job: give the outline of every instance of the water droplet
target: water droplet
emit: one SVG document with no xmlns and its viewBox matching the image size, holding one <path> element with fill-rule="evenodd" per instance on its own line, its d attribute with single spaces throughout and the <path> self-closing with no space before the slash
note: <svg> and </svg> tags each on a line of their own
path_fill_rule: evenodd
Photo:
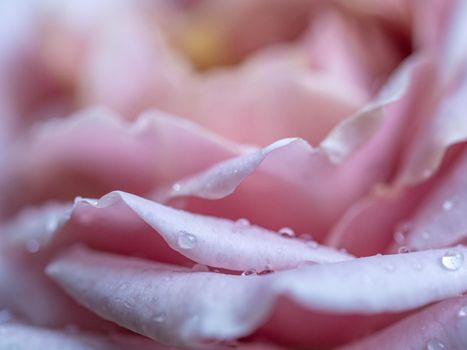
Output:
<svg viewBox="0 0 467 350">
<path fill-rule="evenodd" d="M 450 249 L 443 255 L 441 259 L 441 263 L 444 268 L 448 270 L 454 271 L 459 270 L 462 266 L 464 262 L 464 257 L 462 253 L 458 250 L 454 249 Z"/>
<path fill-rule="evenodd" d="M 315 241 L 311 240 L 309 241 L 307 241 L 306 244 L 308 247 L 315 249 L 318 248 L 319 244 Z"/>
<path fill-rule="evenodd" d="M 244 228 L 250 226 L 250 221 L 248 219 L 244 218 L 238 218 L 240 219 L 236 220 L 235 225 L 240 228 Z"/>
<path fill-rule="evenodd" d="M 26 250 L 30 253 L 37 253 L 40 249 L 40 244 L 37 240 L 33 239 L 27 241 L 25 246 Z"/>
<path fill-rule="evenodd" d="M 172 186 L 172 190 L 175 192 L 179 192 L 181 189 L 181 185 L 178 183 L 174 183 Z"/>
<path fill-rule="evenodd" d="M 192 249 L 196 246 L 197 242 L 197 240 L 196 236 L 185 231 L 180 231 L 178 234 L 178 238 L 177 242 L 179 247 L 187 250 Z"/>
<path fill-rule="evenodd" d="M 254 269 L 249 269 L 245 271 L 240 275 L 245 276 L 257 275 L 257 271 Z"/>
<path fill-rule="evenodd" d="M 401 254 L 409 253 L 411 252 L 410 248 L 406 247 L 407 246 L 403 246 L 398 249 L 398 253 Z"/>
<path fill-rule="evenodd" d="M 271 265 L 267 265 L 264 270 L 263 270 L 259 272 L 258 271 L 258 275 L 264 275 L 274 273 L 274 270 Z"/>
<path fill-rule="evenodd" d="M 239 169 L 234 169 L 233 172 L 235 174 L 239 173 Z"/>
<path fill-rule="evenodd" d="M 156 323 L 164 323 L 166 320 L 166 314 L 163 312 L 159 313 L 157 313 L 152 317 L 152 321 Z"/>
<path fill-rule="evenodd" d="M 440 340 L 436 339 L 432 339 L 428 341 L 426 346 L 426 350 L 441 350 L 446 349 L 446 347 Z"/>
<path fill-rule="evenodd" d="M 454 206 L 454 202 L 451 200 L 447 200 L 443 202 L 442 206 L 443 210 L 448 211 L 450 211 Z"/>
<path fill-rule="evenodd" d="M 460 310 L 459 308 L 458 317 L 462 318 L 467 316 L 467 306 L 463 306 Z"/>
<path fill-rule="evenodd" d="M 3 323 L 5 323 L 11 320 L 11 314 L 8 310 L 4 309 L 5 310 L 0 310 L 0 324 Z"/>
<path fill-rule="evenodd" d="M 286 237 L 293 237 L 295 236 L 295 232 L 289 227 L 283 227 L 278 231 L 281 236 Z"/>
<path fill-rule="evenodd" d="M 192 268 L 192 271 L 197 272 L 209 272 L 209 268 L 205 265 L 201 264 L 194 264 Z"/>
</svg>

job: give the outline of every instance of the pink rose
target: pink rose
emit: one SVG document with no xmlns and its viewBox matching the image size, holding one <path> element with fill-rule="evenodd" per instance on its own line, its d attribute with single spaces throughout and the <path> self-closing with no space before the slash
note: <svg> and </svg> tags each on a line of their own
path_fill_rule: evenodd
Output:
<svg viewBox="0 0 467 350">
<path fill-rule="evenodd" d="M 366 1 L 258 0 L 58 1 L 38 0 L 28 4 L 8 0 L 0 3 L 0 338 L 0 349 L 281 349 L 467 349 L 467 313 L 467 223 L 466 219 L 467 119 L 464 114 L 467 91 L 467 1 Z"/>
</svg>

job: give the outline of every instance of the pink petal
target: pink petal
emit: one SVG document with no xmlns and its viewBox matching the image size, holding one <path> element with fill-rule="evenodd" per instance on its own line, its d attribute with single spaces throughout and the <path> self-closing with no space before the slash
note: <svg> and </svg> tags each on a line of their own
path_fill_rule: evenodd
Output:
<svg viewBox="0 0 467 350">
<path fill-rule="evenodd" d="M 265 323 L 278 304 L 279 296 L 287 297 L 302 308 L 302 318 L 312 311 L 340 314 L 373 314 L 400 312 L 420 307 L 439 300 L 458 295 L 467 289 L 466 267 L 463 261 L 457 270 L 445 268 L 441 261 L 447 251 L 439 250 L 388 256 L 379 256 L 338 263 L 310 266 L 302 269 L 261 276 L 236 276 L 204 272 L 195 272 L 177 267 L 95 252 L 82 248 L 74 248 L 53 262 L 47 269 L 49 275 L 77 300 L 100 315 L 130 329 L 169 344 L 187 344 L 194 345 L 200 342 L 234 339 L 249 334 Z M 291 332 L 285 319 L 282 329 L 275 329 L 276 334 Z M 457 248 L 459 254 L 467 254 L 466 248 Z"/>
<path fill-rule="evenodd" d="M 467 95 L 467 77 L 466 72 L 467 47 L 463 39 L 466 31 L 467 6 L 464 0 L 452 2 L 435 2 L 427 7 L 434 12 L 436 17 L 442 19 L 445 23 L 433 26 L 440 26 L 441 38 L 433 50 L 433 58 L 436 62 L 437 75 L 427 91 L 431 91 L 421 105 L 426 106 L 417 112 L 421 114 L 419 123 L 412 130 L 406 146 L 398 175 L 395 183 L 400 186 L 412 185 L 424 180 L 432 175 L 439 167 L 445 153 L 449 147 L 467 140 L 467 128 L 466 119 L 463 114 L 464 101 Z M 425 7 L 425 3 L 420 2 L 421 7 Z"/>
<path fill-rule="evenodd" d="M 191 76 L 189 67 L 183 60 L 170 50 L 156 23 L 150 21 L 143 13 L 143 7 L 139 4 L 128 5 L 114 12 L 113 6 L 109 2 L 111 16 L 107 13 L 101 18 L 95 18 L 92 24 L 95 28 L 95 32 L 90 34 L 85 38 L 92 43 L 86 53 L 86 64 L 81 68 L 77 77 L 78 93 L 84 106 L 96 104 L 102 104 L 123 115 L 128 118 L 133 118 L 148 108 L 154 107 L 173 112 L 181 101 L 187 100 L 186 92 L 191 84 Z M 157 6 L 150 10 L 157 13 Z"/>
<path fill-rule="evenodd" d="M 310 29 L 304 39 L 304 43 L 308 50 L 309 59 L 313 66 L 351 84 L 354 88 L 371 97 L 386 80 L 391 73 L 410 53 L 410 47 L 409 36 L 403 32 L 407 29 L 402 25 L 392 27 L 386 21 L 365 12 L 371 12 L 376 6 L 372 4 L 364 4 L 362 9 L 352 9 L 355 4 L 351 4 L 341 1 L 339 10 L 322 10 L 314 19 Z M 395 2 L 391 1 L 389 7 Z M 389 10 L 385 14 L 389 12 L 398 12 Z"/>
<path fill-rule="evenodd" d="M 461 350 L 467 348 L 467 301 L 465 296 L 448 300 L 429 307 L 403 320 L 392 326 L 353 344 L 338 349 L 341 350 L 350 350 L 379 349 L 383 350 L 402 349 L 444 349 Z"/>
<path fill-rule="evenodd" d="M 71 207 L 67 205 L 54 205 L 50 204 L 40 209 L 24 211 L 18 218 L 0 227 L 0 286 L 0 309 L 8 310 L 22 319 L 33 322 L 38 325 L 53 326 L 63 326 L 71 322 L 86 328 L 105 329 L 113 328 L 78 305 L 60 291 L 43 273 L 44 268 L 50 258 L 50 253 L 44 251 L 58 228 L 62 226 L 69 216 Z M 32 292 L 35 297 L 30 297 Z"/>
<path fill-rule="evenodd" d="M 319 71 L 310 69 L 306 63 L 305 53 L 298 50 L 273 48 L 253 57 L 240 66 L 206 74 L 199 77 L 189 103 L 184 110 L 177 110 L 177 114 L 186 116 L 218 134 L 238 142 L 265 145 L 283 137 L 301 137 L 313 144 L 318 144 L 335 125 L 362 106 L 368 100 L 366 95 L 341 80 Z M 222 106 L 221 112 L 218 106 Z"/>
<path fill-rule="evenodd" d="M 109 335 L 96 333 L 86 332 L 61 330 L 42 328 L 16 323 L 5 324 L 0 324 L 0 333 L 2 336 L 0 343 L 0 350 L 16 349 L 27 350 L 47 349 L 48 350 L 87 350 L 91 349 L 100 350 L 123 350 L 130 349 L 153 350 L 177 350 L 174 348 L 170 348 L 160 345 L 148 339 L 142 337 L 131 335 L 115 334 Z"/>
<path fill-rule="evenodd" d="M 462 241 L 467 237 L 467 223 L 465 215 L 466 204 L 465 200 L 467 192 L 467 182 L 465 178 L 465 173 L 467 169 L 467 154 L 464 146 L 460 155 L 450 169 L 444 172 L 437 185 L 420 204 L 415 212 L 409 219 L 410 227 L 405 244 L 409 247 L 415 249 L 427 249 L 453 245 Z"/>
<path fill-rule="evenodd" d="M 17 143 L 8 156 L 5 172 L 0 180 L 3 195 L 1 204 L 9 214 L 26 203 L 36 203 L 48 199 L 72 200 L 77 194 L 90 197 L 102 195 L 116 188 L 127 190 L 137 193 L 146 193 L 160 185 L 197 172 L 214 163 L 244 151 L 241 147 L 229 143 L 201 129 L 190 122 L 156 112 L 146 113 L 133 123 L 128 123 L 117 116 L 103 109 L 89 109 L 61 121 L 51 121 L 32 131 L 27 138 Z"/>
<path fill-rule="evenodd" d="M 411 230 L 410 217 L 433 187 L 433 181 L 413 188 L 392 193 L 386 193 L 384 188 L 380 194 L 376 191 L 367 197 L 362 199 L 356 203 L 340 218 L 327 237 L 325 243 L 333 247 L 344 249 L 357 256 L 369 256 L 389 250 L 397 252 L 401 245 L 406 245 L 406 238 Z M 396 235 L 399 242 L 395 246 L 394 239 Z M 392 245 L 395 249 L 389 249 Z"/>
<path fill-rule="evenodd" d="M 121 203 L 126 205 L 163 237 L 172 249 L 198 263 L 210 266 L 242 271 L 252 269 L 259 271 L 269 268 L 278 269 L 284 269 L 294 267 L 306 261 L 322 263 L 327 262 L 333 262 L 351 259 L 349 255 L 321 246 L 316 243 L 303 241 L 298 239 L 286 238 L 258 226 L 254 226 L 224 219 L 193 214 L 161 205 L 124 192 L 114 192 L 104 197 L 96 204 L 98 208 L 110 206 Z"/>
<path fill-rule="evenodd" d="M 223 162 L 183 181 L 178 181 L 167 194 L 158 193 L 155 198 L 161 199 L 191 196 L 187 201 L 186 206 L 189 210 L 216 216 L 233 218 L 245 217 L 264 227 L 276 230 L 285 225 L 289 226 L 301 233 L 309 232 L 320 241 L 347 208 L 377 183 L 387 178 L 393 169 L 397 156 L 400 129 L 405 128 L 407 105 L 417 90 L 420 80 L 433 67 L 425 60 L 417 58 L 409 62 L 397 72 L 375 101 L 349 119 L 339 124 L 323 142 L 320 149 L 312 149 L 304 140 L 294 139 L 283 140 L 255 152 Z M 218 199 L 211 203 L 203 199 Z M 250 198 L 257 198 L 254 202 Z"/>
<path fill-rule="evenodd" d="M 427 119 L 415 133 L 406 151 L 406 155 L 402 161 L 401 169 L 396 180 L 398 185 L 410 185 L 421 181 L 432 175 L 439 167 L 447 149 L 453 145 L 467 140 L 467 120 L 464 115 L 464 105 L 467 94 L 467 76 L 463 75 L 460 83 L 450 89 L 441 100 L 438 106 L 434 111 L 432 117 Z"/>
</svg>

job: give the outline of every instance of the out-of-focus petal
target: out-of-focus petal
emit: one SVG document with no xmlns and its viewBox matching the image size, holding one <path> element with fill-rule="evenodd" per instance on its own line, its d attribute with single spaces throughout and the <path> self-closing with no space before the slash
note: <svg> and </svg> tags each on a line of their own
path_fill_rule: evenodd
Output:
<svg viewBox="0 0 467 350">
<path fill-rule="evenodd" d="M 102 329 L 113 328 L 72 301 L 58 289 L 43 273 L 44 268 L 50 258 L 50 253 L 43 251 L 55 234 L 56 230 L 60 228 L 70 215 L 70 205 L 50 204 L 39 209 L 25 211 L 14 220 L 0 227 L 0 286 L 0 309 L 5 309 L 22 319 L 38 325 L 53 326 L 62 326 L 71 323 L 87 328 Z"/>
<path fill-rule="evenodd" d="M 333 76 L 310 68 L 307 64 L 305 54 L 294 49 L 283 47 L 269 50 L 250 59 L 242 65 L 201 75 L 193 89 L 190 99 L 183 110 L 176 109 L 177 114 L 182 115 L 194 120 L 209 129 L 227 138 L 252 144 L 264 145 L 282 137 L 301 137 L 313 144 L 317 145 L 336 124 L 357 110 L 366 102 L 368 97 L 361 91 Z"/>
<path fill-rule="evenodd" d="M 193 346 L 202 342 L 229 340 L 250 334 L 265 323 L 278 304 L 279 296 L 290 299 L 301 307 L 303 318 L 308 312 L 319 311 L 334 314 L 364 314 L 397 313 L 417 308 L 464 292 L 467 288 L 465 261 L 446 261 L 446 249 L 386 256 L 378 256 L 331 264 L 315 265 L 300 269 L 261 276 L 236 276 L 207 272 L 194 272 L 178 267 L 94 252 L 83 248 L 74 248 L 55 260 L 47 269 L 49 275 L 74 298 L 103 317 L 114 321 L 123 326 L 167 344 L 184 344 Z M 280 329 L 275 329 L 276 334 L 291 332 L 285 320 Z M 467 253 L 467 249 L 459 247 L 456 252 L 461 255 Z M 458 269 L 451 269 L 455 262 Z"/>
<path fill-rule="evenodd" d="M 77 194 L 89 197 L 97 197 L 117 188 L 139 194 L 148 193 L 156 187 L 200 171 L 214 163 L 240 153 L 244 152 L 245 148 L 230 143 L 201 129 L 193 123 L 157 112 L 146 113 L 131 124 L 105 109 L 89 109 L 72 116 L 65 120 L 53 120 L 35 129 L 28 135 L 14 144 L 5 162 L 6 166 L 0 178 L 0 184 L 2 195 L 0 206 L 5 214 L 10 214 L 27 203 L 36 203 L 49 199 L 72 200 Z"/>
<path fill-rule="evenodd" d="M 246 217 L 259 225 L 276 230 L 285 225 L 293 228 L 299 233 L 309 233 L 321 240 L 335 222 L 351 204 L 369 191 L 374 184 L 386 180 L 394 167 L 399 147 L 398 136 L 401 129 L 406 125 L 407 105 L 417 91 L 420 76 L 429 71 L 431 66 L 425 60 L 416 58 L 407 63 L 401 70 L 397 72 L 375 101 L 354 116 L 338 125 L 323 142 L 320 149 L 312 149 L 302 139 L 266 147 L 254 153 L 229 160 L 214 166 L 199 174 L 175 183 L 168 196 L 187 198 L 186 206 L 189 210 L 219 216 L 233 218 Z M 217 199 L 213 203 L 202 199 Z M 166 198 L 158 192 L 159 199 Z M 258 199 L 252 203 L 251 198 Z"/>
</svg>

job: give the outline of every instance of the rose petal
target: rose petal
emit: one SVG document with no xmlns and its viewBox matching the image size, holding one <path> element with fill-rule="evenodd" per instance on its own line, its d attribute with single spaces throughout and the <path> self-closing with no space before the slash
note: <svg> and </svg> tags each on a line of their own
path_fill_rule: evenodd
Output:
<svg viewBox="0 0 467 350">
<path fill-rule="evenodd" d="M 337 248 L 344 249 L 357 256 L 369 256 L 386 251 L 396 252 L 402 246 L 406 245 L 406 240 L 412 228 L 410 217 L 433 187 L 433 181 L 413 188 L 392 193 L 386 193 L 384 188 L 380 194 L 377 191 L 355 203 L 338 221 L 326 239 L 325 244 Z M 394 243 L 395 238 L 398 242 Z"/>
<path fill-rule="evenodd" d="M 459 84 L 446 93 L 434 111 L 432 117 L 425 121 L 418 131 L 416 131 L 411 143 L 406 150 L 406 155 L 402 161 L 401 169 L 396 180 L 396 184 L 400 186 L 416 184 L 430 176 L 438 169 L 445 153 L 450 146 L 467 140 L 467 121 L 463 114 L 464 104 L 467 94 L 467 76 L 463 75 Z M 428 111 L 428 115 L 432 114 Z"/>
<path fill-rule="evenodd" d="M 369 191 L 374 184 L 386 180 L 393 171 L 397 161 L 401 134 L 411 116 L 409 107 L 413 98 L 417 97 L 424 79 L 430 79 L 433 67 L 432 63 L 423 57 L 415 57 L 397 72 L 375 101 L 352 118 L 338 126 L 321 145 L 321 149 L 311 149 L 305 142 L 297 140 L 276 148 L 260 163 L 261 157 L 249 155 L 230 160 L 212 167 L 204 172 L 174 184 L 175 191 L 169 191 L 169 196 L 182 198 L 186 195 L 197 197 L 188 199 L 186 205 L 190 210 L 216 216 L 233 218 L 246 217 L 262 226 L 272 229 L 278 229 L 284 225 L 290 226 L 298 232 L 310 232 L 317 240 L 321 240 L 335 222 L 351 204 Z M 258 167 L 242 182 L 242 174 Z M 164 195 L 159 194 L 156 199 L 165 199 Z M 186 183 L 190 184 L 186 192 L 183 188 Z M 232 195 L 222 198 L 234 189 Z M 219 199 L 210 203 L 206 199 Z M 262 151 L 257 153 L 269 151 L 267 147 Z M 250 198 L 258 198 L 253 203 Z M 329 162 L 330 157 L 336 164 Z"/>
<path fill-rule="evenodd" d="M 126 205 L 163 237 L 170 247 L 194 261 L 210 266 L 242 271 L 250 269 L 263 270 L 268 268 L 283 269 L 294 267 L 305 261 L 322 263 L 327 262 L 333 262 L 351 259 L 351 256 L 314 243 L 283 237 L 278 234 L 259 227 L 224 219 L 193 214 L 161 205 L 124 192 L 114 192 L 102 198 L 97 204 L 97 207 L 108 206 L 114 203 L 122 202 Z"/>
<path fill-rule="evenodd" d="M 0 334 L 2 335 L 0 343 L 0 350 L 16 349 L 27 350 L 47 349 L 50 350 L 85 350 L 89 349 L 102 350 L 123 350 L 130 349 L 153 350 L 177 350 L 163 346 L 142 337 L 131 335 L 122 335 L 116 334 L 108 335 L 96 333 L 75 331 L 58 330 L 42 328 L 15 323 L 8 323 L 6 324 L 0 324 Z"/>
<path fill-rule="evenodd" d="M 341 350 L 350 350 L 377 349 L 386 350 L 407 348 L 414 349 L 448 349 L 459 350 L 467 348 L 467 339 L 466 335 L 467 327 L 467 306 L 466 297 L 458 297 L 437 304 L 415 314 L 405 319 L 390 327 L 353 344 L 338 349 Z"/>
<path fill-rule="evenodd" d="M 177 114 L 186 116 L 207 128 L 225 137 L 239 142 L 253 144 L 262 146 L 284 137 L 301 137 L 313 144 L 318 144 L 335 125 L 362 106 L 368 98 L 351 85 L 317 70 L 312 70 L 307 66 L 305 53 L 293 48 L 272 48 L 253 57 L 240 66 L 206 74 L 198 78 L 191 101 L 184 110 L 177 110 Z M 222 105 L 222 112 L 218 109 Z"/>
<path fill-rule="evenodd" d="M 72 200 L 77 194 L 89 197 L 102 195 L 116 188 L 127 190 L 137 193 L 146 193 L 160 185 L 197 172 L 214 163 L 244 151 L 243 147 L 234 145 L 215 136 L 184 120 L 156 112 L 146 113 L 133 123 L 129 123 L 105 109 L 89 109 L 61 121 L 51 121 L 34 130 L 28 138 L 19 142 L 8 156 L 8 163 L 0 182 L 3 194 L 0 203 L 9 214 L 26 203 L 35 203 L 48 199 Z"/>
<path fill-rule="evenodd" d="M 453 245 L 465 239 L 467 235 L 467 223 L 465 215 L 466 204 L 465 200 L 467 193 L 467 182 L 465 179 L 465 174 L 467 167 L 467 154 L 464 147 L 462 154 L 455 160 L 455 164 L 449 170 L 445 171 L 439 182 L 420 204 L 414 214 L 408 219 L 410 223 L 411 229 L 407 234 L 407 238 L 405 243 L 408 247 L 419 250 Z"/>
<path fill-rule="evenodd" d="M 70 213 L 70 206 L 66 205 L 51 204 L 37 210 L 28 210 L 24 212 L 14 220 L 0 227 L 0 287 L 0 309 L 6 309 L 21 318 L 39 325 L 52 326 L 62 326 L 72 322 L 86 328 L 107 329 L 114 327 L 99 319 L 75 303 L 65 295 L 43 274 L 43 270 L 51 255 L 44 251 L 58 228 L 66 221 Z M 34 298 L 30 297 L 33 290 Z"/>
<path fill-rule="evenodd" d="M 209 340 L 229 340 L 249 334 L 263 324 L 277 305 L 278 297 L 283 296 L 301 305 L 304 315 L 310 310 L 339 314 L 377 314 L 385 312 L 400 312 L 412 309 L 462 293 L 467 289 L 465 261 L 460 261 L 459 270 L 449 269 L 441 262 L 446 250 L 437 250 L 388 256 L 379 256 L 338 263 L 310 266 L 302 269 L 261 276 L 235 276 L 205 272 L 195 272 L 177 267 L 93 252 L 84 248 L 74 248 L 53 262 L 47 269 L 48 274 L 77 300 L 103 317 L 114 321 L 133 330 L 168 344 L 195 344 Z M 467 248 L 458 248 L 459 254 L 467 254 Z M 285 324 L 279 332 L 290 331 Z"/>
</svg>

